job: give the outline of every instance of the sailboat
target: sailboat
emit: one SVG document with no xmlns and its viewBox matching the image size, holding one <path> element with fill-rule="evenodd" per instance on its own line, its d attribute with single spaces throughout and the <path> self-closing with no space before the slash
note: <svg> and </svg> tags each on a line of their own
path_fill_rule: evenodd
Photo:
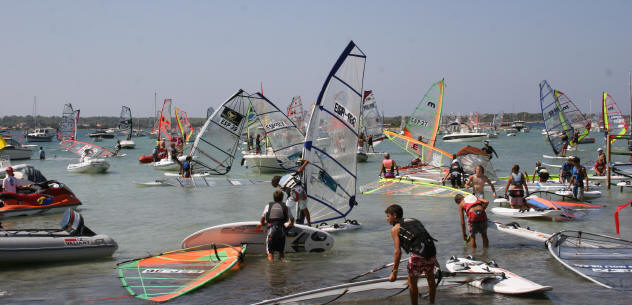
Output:
<svg viewBox="0 0 632 305">
<path fill-rule="evenodd" d="M 372 90 L 364 90 L 362 112 L 360 122 L 360 129 L 364 136 L 367 142 L 369 137 L 372 137 L 372 142 L 374 147 L 380 144 L 385 138 L 383 133 L 384 129 L 383 123 L 383 119 L 379 112 L 375 98 Z M 369 153 L 369 150 L 364 153 Z"/>
<path fill-rule="evenodd" d="M 479 142 L 488 137 L 488 133 L 480 132 L 478 126 L 479 117 L 477 112 L 470 114 L 468 122 L 464 125 L 462 124 L 448 125 L 453 127 L 452 132 L 443 136 L 442 139 L 445 142 Z"/>
<path fill-rule="evenodd" d="M 309 210 L 312 224 L 316 224 L 341 219 L 345 219 L 357 204 L 356 199 L 357 164 L 356 157 L 363 90 L 363 83 L 366 55 L 351 41 L 339 57 L 326 79 L 320 92 L 311 116 L 304 142 L 303 158 L 309 162 L 304 170 L 302 180 L 307 193 Z"/>
<path fill-rule="evenodd" d="M 133 131 L 133 124 L 132 120 L 131 109 L 126 106 L 122 106 L 118 127 L 119 132 L 125 136 L 125 139 L 120 141 L 121 148 L 132 149 L 136 146 L 133 140 L 131 140 Z"/>
<path fill-rule="evenodd" d="M 51 142 L 53 137 L 55 136 L 54 129 L 50 128 L 39 128 L 37 124 L 37 100 L 35 96 L 34 98 L 33 107 L 34 129 L 26 134 L 26 138 L 28 142 Z"/>
<path fill-rule="evenodd" d="M 252 109 L 264 130 L 266 141 L 269 142 L 268 148 L 264 154 L 248 153 L 243 156 L 246 163 L 254 172 L 263 173 L 268 173 L 294 171 L 297 167 L 297 160 L 300 159 L 304 137 L 296 123 L 289 118 L 276 106 L 260 93 L 256 93 L 250 97 Z"/>
<path fill-rule="evenodd" d="M 180 132 L 180 136 L 182 137 L 183 142 L 187 143 L 193 134 L 194 130 L 194 129 L 188 119 L 187 113 L 177 107 L 175 107 L 174 111 L 175 113 L 178 130 Z"/>
<path fill-rule="evenodd" d="M 574 133 L 573 127 L 565 116 L 558 98 L 548 81 L 544 80 L 539 84 L 540 94 L 541 110 L 549 142 L 556 156 L 562 152 L 564 142 L 562 138 L 565 133 L 569 141 Z"/>
<path fill-rule="evenodd" d="M 613 98 L 607 93 L 603 91 L 602 108 L 602 112 L 601 121 L 606 137 L 608 134 L 613 135 L 625 135 L 628 129 L 628 125 L 622 113 Z M 612 143 L 616 141 L 616 139 L 612 139 L 611 142 Z"/>
<path fill-rule="evenodd" d="M 586 137 L 589 135 L 591 128 L 591 123 L 587 118 L 578 108 L 572 101 L 569 97 L 562 92 L 558 90 L 554 90 L 555 98 L 559 101 L 559 105 L 565 116 L 568 122 L 573 128 L 575 133 L 579 134 L 576 144 L 571 138 L 570 145 L 574 146 L 578 144 L 595 143 L 595 137 Z"/>
<path fill-rule="evenodd" d="M 293 97 L 291 102 L 288 106 L 287 111 L 287 116 L 296 126 L 302 134 L 305 134 L 306 128 L 305 115 L 304 117 L 305 111 L 303 107 L 302 101 L 300 96 Z"/>
<path fill-rule="evenodd" d="M 57 131 L 57 139 L 61 141 L 68 139 L 72 139 L 72 140 L 76 139 L 76 127 L 80 112 L 80 109 L 74 110 L 71 103 L 69 103 L 64 105 L 64 109 L 63 109 L 61 121 Z"/>
</svg>

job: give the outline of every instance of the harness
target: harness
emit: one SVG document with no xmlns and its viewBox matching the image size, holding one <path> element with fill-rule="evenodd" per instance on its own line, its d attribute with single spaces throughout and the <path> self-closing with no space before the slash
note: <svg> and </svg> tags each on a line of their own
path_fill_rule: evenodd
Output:
<svg viewBox="0 0 632 305">
<path fill-rule="evenodd" d="M 421 222 L 413 218 L 397 219 L 397 221 L 400 225 L 398 236 L 400 240 L 400 247 L 408 253 L 413 253 L 428 258 L 432 257 L 436 255 L 436 248 L 434 244 L 435 239 L 429 234 Z"/>
<path fill-rule="evenodd" d="M 266 223 L 271 225 L 275 225 L 284 224 L 288 219 L 288 208 L 284 203 L 280 202 L 269 202 L 268 209 L 265 216 Z"/>
<path fill-rule="evenodd" d="M 512 176 L 510 182 L 511 185 L 517 186 L 521 186 L 523 183 L 523 177 L 522 173 L 516 173 L 518 174 L 513 173 L 511 174 Z"/>
<path fill-rule="evenodd" d="M 384 172 L 384 177 L 387 178 L 393 178 L 395 177 L 394 172 L 394 163 L 392 159 L 386 159 L 382 161 L 382 168 Z"/>
<path fill-rule="evenodd" d="M 482 206 L 482 204 L 478 199 L 476 202 L 468 204 L 466 203 L 464 207 L 468 218 L 468 223 L 482 222 L 487 221 L 487 219 L 486 214 L 484 210 L 481 210 L 471 211 L 472 208 L 477 205 Z"/>
</svg>

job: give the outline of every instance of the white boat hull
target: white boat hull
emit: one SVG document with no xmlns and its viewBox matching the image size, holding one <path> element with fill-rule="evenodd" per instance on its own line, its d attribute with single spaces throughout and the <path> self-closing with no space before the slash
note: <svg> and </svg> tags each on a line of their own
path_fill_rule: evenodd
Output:
<svg viewBox="0 0 632 305">
<path fill-rule="evenodd" d="M 555 217 L 560 216 L 564 212 L 561 210 L 546 210 L 538 211 L 534 209 L 530 209 L 525 211 L 519 211 L 518 209 L 506 208 L 495 207 L 491 209 L 492 213 L 497 215 L 502 216 L 517 218 L 532 218 L 551 217 Z"/>
<path fill-rule="evenodd" d="M 9 160 L 24 160 L 31 159 L 32 154 L 32 150 L 27 148 L 19 148 L 8 146 L 1 150 L 0 151 L 0 158 L 3 157 L 9 158 Z"/>
<path fill-rule="evenodd" d="M 121 148 L 126 149 L 133 149 L 135 148 L 135 144 L 134 141 L 130 140 L 122 140 L 121 142 L 120 140 Z"/>
<path fill-rule="evenodd" d="M 453 134 L 444 135 L 441 139 L 445 142 L 479 142 L 487 138 L 487 134 L 485 133 L 451 133 Z"/>
<path fill-rule="evenodd" d="M 90 173 L 94 174 L 99 173 L 105 173 L 109 169 L 110 165 L 106 160 L 102 159 L 90 159 L 83 162 L 68 164 L 67 171 L 75 173 Z"/>
<path fill-rule="evenodd" d="M 246 166 L 256 173 L 282 173 L 287 171 L 280 166 L 276 157 L 272 154 L 255 154 L 247 153 L 243 155 L 243 159 L 245 160 Z"/>
</svg>

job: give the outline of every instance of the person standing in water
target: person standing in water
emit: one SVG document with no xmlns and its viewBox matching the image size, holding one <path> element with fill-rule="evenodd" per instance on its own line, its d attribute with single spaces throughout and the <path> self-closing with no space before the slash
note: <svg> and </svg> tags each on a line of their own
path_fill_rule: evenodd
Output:
<svg viewBox="0 0 632 305">
<path fill-rule="evenodd" d="M 373 135 L 369 135 L 367 141 L 367 154 L 371 149 L 374 153 L 375 152 L 373 144 Z"/>
<path fill-rule="evenodd" d="M 536 161 L 536 166 L 533 173 L 532 178 L 532 183 L 534 183 L 537 175 L 539 183 L 540 182 L 546 182 L 550 176 L 547 169 L 543 166 L 542 166 L 540 161 Z"/>
<path fill-rule="evenodd" d="M 42 146 L 40 146 L 39 149 L 39 156 L 40 160 L 45 160 L 45 151 L 44 151 Z"/>
<path fill-rule="evenodd" d="M 381 168 L 379 174 L 378 172 L 378 176 L 382 176 L 383 173 L 384 177 L 385 178 L 394 178 L 396 177 L 395 172 L 397 172 L 397 176 L 399 176 L 399 168 L 394 160 L 390 159 L 390 154 L 385 152 L 384 156 L 384 160 L 382 162 Z"/>
<path fill-rule="evenodd" d="M 273 176 L 271 183 L 273 187 L 278 188 L 287 194 L 286 206 L 292 211 L 296 210 L 297 212 L 296 223 L 303 224 L 306 219 L 308 226 L 311 226 L 311 216 L 307 206 L 307 194 L 303 185 L 302 184 L 302 174 L 309 161 L 299 159 L 300 166 L 295 173 L 289 174 L 283 177 L 279 176 Z"/>
<path fill-rule="evenodd" d="M 579 199 L 577 200 L 584 201 L 584 191 L 588 191 L 588 178 L 585 167 L 580 164 L 580 160 L 577 156 L 572 159 L 573 168 L 572 171 L 572 175 L 569 184 L 569 189 L 572 189 L 573 194 L 574 198 Z"/>
<path fill-rule="evenodd" d="M 476 248 L 475 234 L 480 233 L 483 241 L 483 247 L 487 249 L 489 244 L 487 236 L 487 220 L 486 211 L 489 201 L 473 195 L 464 196 L 461 194 L 457 194 L 454 199 L 455 202 L 458 206 L 458 211 L 459 215 L 463 240 L 467 243 L 468 239 L 472 248 Z M 465 218 L 467 218 L 469 235 L 465 232 Z"/>
<path fill-rule="evenodd" d="M 401 206 L 394 204 L 385 209 L 386 218 L 387 222 L 393 226 L 390 231 L 394 244 L 394 259 L 393 268 L 388 280 L 392 282 L 396 280 L 401 256 L 401 248 L 410 254 L 407 267 L 408 275 L 408 283 L 411 305 L 417 305 L 419 296 L 417 282 L 419 277 L 425 275 L 428 284 L 429 296 L 429 303 L 434 304 L 436 292 L 435 275 L 434 268 L 440 266 L 436 258 L 435 238 L 433 239 L 419 220 L 412 218 L 403 218 L 403 210 Z"/>
<path fill-rule="evenodd" d="M 515 209 L 525 210 L 529 209 L 524 198 L 530 194 L 529 193 L 524 174 L 520 172 L 520 167 L 516 163 L 512 168 L 511 174 L 507 182 L 505 189 L 505 197 L 509 195 L 511 207 Z"/>
<path fill-rule="evenodd" d="M 267 225 L 266 246 L 267 257 L 269 262 L 274 261 L 274 252 L 278 252 L 280 261 L 284 258 L 284 252 L 287 227 L 291 227 L 293 225 L 294 219 L 291 212 L 286 205 L 282 202 L 283 198 L 283 192 L 280 190 L 276 190 L 273 194 L 274 201 L 269 203 L 264 209 L 260 221 L 260 226 Z"/>
<path fill-rule="evenodd" d="M 465 184 L 466 188 L 472 187 L 474 195 L 480 199 L 484 199 L 484 191 L 485 183 L 489 184 L 491 188 L 493 193 L 493 197 L 496 198 L 496 192 L 495 187 L 484 173 L 484 169 L 482 165 L 478 165 L 475 170 L 475 174 L 469 177 Z"/>
</svg>

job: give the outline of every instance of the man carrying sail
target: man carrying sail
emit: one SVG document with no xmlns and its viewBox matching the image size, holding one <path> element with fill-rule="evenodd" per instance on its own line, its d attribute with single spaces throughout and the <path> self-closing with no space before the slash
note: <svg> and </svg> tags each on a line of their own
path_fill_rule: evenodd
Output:
<svg viewBox="0 0 632 305">
<path fill-rule="evenodd" d="M 395 178 L 395 172 L 397 172 L 397 176 L 399 176 L 399 168 L 394 160 L 390 159 L 390 154 L 385 152 L 384 156 L 384 160 L 382 162 L 381 168 L 379 173 L 378 174 L 381 178 L 382 174 L 384 174 L 384 178 Z"/>
<path fill-rule="evenodd" d="M 295 173 L 288 174 L 282 177 L 278 176 L 273 177 L 271 183 L 273 187 L 278 188 L 286 193 L 288 197 L 285 205 L 292 211 L 296 209 L 297 212 L 296 223 L 303 224 L 306 219 L 308 226 L 311 226 L 311 218 L 310 213 L 307 207 L 307 194 L 302 184 L 302 174 L 309 161 L 305 160 L 299 159 L 300 166 Z"/>
<path fill-rule="evenodd" d="M 268 261 L 272 262 L 274 258 L 274 252 L 278 252 L 280 261 L 284 258 L 284 253 L 286 234 L 286 228 L 292 226 L 294 222 L 294 219 L 291 212 L 286 205 L 282 202 L 283 198 L 283 192 L 280 190 L 276 190 L 273 194 L 274 202 L 270 202 L 264 209 L 260 221 L 260 226 L 267 225 L 266 249 Z"/>
<path fill-rule="evenodd" d="M 489 141 L 486 140 L 482 143 L 484 143 L 484 147 L 481 149 L 484 151 L 488 154 L 490 161 L 492 157 L 492 153 L 496 155 L 496 158 L 498 158 L 498 154 L 497 153 L 492 146 L 489 145 Z"/>
<path fill-rule="evenodd" d="M 419 296 L 418 291 L 417 281 L 419 277 L 425 274 L 427 280 L 429 293 L 429 303 L 434 304 L 436 289 L 434 268 L 440 266 L 436 258 L 436 250 L 433 239 L 419 220 L 412 218 L 403 218 L 403 210 L 401 206 L 394 204 L 385 209 L 386 218 L 387 222 L 393 226 L 391 230 L 391 235 L 394 242 L 394 259 L 393 268 L 389 278 L 391 282 L 396 280 L 401 256 L 401 249 L 404 249 L 407 253 L 411 253 L 408 262 L 407 270 L 408 272 L 408 282 L 411 304 L 417 305 Z"/>
<path fill-rule="evenodd" d="M 487 236 L 487 218 L 485 210 L 488 205 L 489 201 L 473 195 L 469 195 L 465 197 L 461 194 L 457 194 L 454 199 L 455 202 L 458 206 L 458 210 L 461 223 L 461 229 L 464 242 L 469 240 L 471 248 L 476 248 L 475 234 L 480 233 L 483 241 L 483 247 L 487 249 L 489 244 Z M 465 229 L 465 218 L 467 218 L 469 231 L 469 235 L 466 234 Z"/>
</svg>

